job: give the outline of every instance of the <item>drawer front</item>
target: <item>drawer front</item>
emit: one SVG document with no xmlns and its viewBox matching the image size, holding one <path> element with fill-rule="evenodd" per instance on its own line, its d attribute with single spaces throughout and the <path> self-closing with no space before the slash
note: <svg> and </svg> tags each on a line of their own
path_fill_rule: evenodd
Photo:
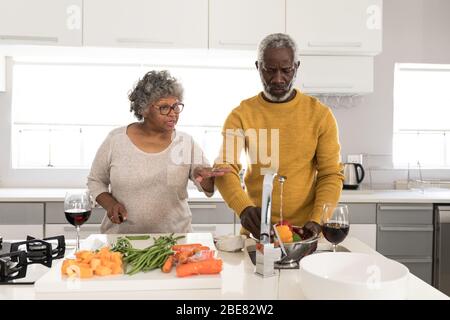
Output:
<svg viewBox="0 0 450 320">
<path fill-rule="evenodd" d="M 388 256 L 388 257 L 401 263 L 405 265 L 409 270 L 413 274 L 422 280 L 426 282 L 431 285 L 432 281 L 432 257 L 408 257 Z"/>
<path fill-rule="evenodd" d="M 378 225 L 377 240 L 377 251 L 384 255 L 411 256 L 432 256 L 433 248 L 433 226 L 420 226 L 416 225 L 406 226 L 390 226 Z"/>
<path fill-rule="evenodd" d="M 212 233 L 213 237 L 217 237 L 218 236 L 234 234 L 234 225 L 232 224 L 192 224 L 192 226 L 193 232 L 204 233 L 202 232 L 208 233 Z"/>
<path fill-rule="evenodd" d="M 31 225 L 44 224 L 44 203 L 0 203 L 0 225 Z"/>
<path fill-rule="evenodd" d="M 28 224 L 26 225 L 11 225 L 13 224 L 6 225 L 0 224 L 0 234 L 3 238 L 3 240 L 25 240 L 28 235 L 37 238 L 41 239 L 44 235 L 43 233 L 44 229 L 43 224 L 35 225 Z"/>
<path fill-rule="evenodd" d="M 47 202 L 45 211 L 46 213 L 46 220 L 45 218 L 46 223 L 55 224 L 61 224 L 68 223 L 65 217 L 64 210 L 64 202 Z M 102 208 L 93 208 L 90 217 L 86 223 L 87 224 L 100 224 L 106 212 L 106 210 Z"/>
<path fill-rule="evenodd" d="M 376 204 L 369 204 L 347 203 L 342 203 L 348 206 L 349 215 L 349 219 L 350 223 L 355 224 L 376 224 Z"/>
<path fill-rule="evenodd" d="M 64 235 L 66 239 L 72 239 L 70 240 L 76 239 L 76 228 L 69 224 L 47 224 L 45 227 L 45 237 L 49 237 L 53 236 Z M 80 239 L 86 239 L 89 235 L 94 234 L 100 234 L 100 224 L 83 224 L 80 228 Z"/>
<path fill-rule="evenodd" d="M 189 206 L 192 213 L 192 224 L 225 224 L 234 223 L 234 212 L 223 202 L 189 202 Z"/>
<path fill-rule="evenodd" d="M 433 206 L 430 204 L 377 204 L 377 224 L 401 224 L 405 225 L 416 224 L 423 224 L 421 225 L 433 224 Z"/>
</svg>

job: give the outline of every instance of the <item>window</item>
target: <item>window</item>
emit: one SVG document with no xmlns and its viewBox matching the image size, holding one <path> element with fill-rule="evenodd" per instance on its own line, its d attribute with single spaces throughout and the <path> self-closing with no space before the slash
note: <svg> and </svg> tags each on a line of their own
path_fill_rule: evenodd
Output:
<svg viewBox="0 0 450 320">
<path fill-rule="evenodd" d="M 426 168 L 441 168 L 450 167 L 450 65 L 412 64 L 396 64 L 395 69 L 394 100 L 394 123 L 393 146 L 393 162 L 395 167 L 419 166 Z"/>
<path fill-rule="evenodd" d="M 250 64 L 248 68 L 223 66 L 182 66 L 138 64 L 56 63 L 25 61 L 15 60 L 13 66 L 12 127 L 13 147 L 12 154 L 13 168 L 89 168 L 100 144 L 111 129 L 136 121 L 129 109 L 128 94 L 137 80 L 150 70 L 154 69 L 159 70 L 166 69 L 183 83 L 185 91 L 185 110 L 181 113 L 177 129 L 190 133 L 202 147 L 211 163 L 218 154 L 221 143 L 221 128 L 228 113 L 239 104 L 241 100 L 256 94 L 261 88 L 257 72 Z"/>
</svg>

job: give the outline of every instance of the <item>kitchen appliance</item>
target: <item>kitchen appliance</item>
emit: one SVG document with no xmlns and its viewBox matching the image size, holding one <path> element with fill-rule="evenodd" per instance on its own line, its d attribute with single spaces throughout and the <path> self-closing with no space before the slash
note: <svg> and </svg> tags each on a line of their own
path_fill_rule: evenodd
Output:
<svg viewBox="0 0 450 320">
<path fill-rule="evenodd" d="M 30 236 L 24 241 L 10 242 L 5 242 L 0 236 L 0 284 L 32 284 L 47 272 L 52 265 L 53 260 L 63 258 L 65 253 L 65 237 L 64 239 L 64 235 L 46 238 L 41 240 Z"/>
<path fill-rule="evenodd" d="M 355 190 L 359 188 L 359 184 L 363 181 L 365 174 L 365 173 L 364 169 L 362 165 L 358 163 L 344 163 L 343 173 L 345 178 L 344 180 L 343 189 L 346 189 Z"/>
<path fill-rule="evenodd" d="M 434 246 L 433 269 L 433 286 L 445 294 L 450 295 L 450 206 L 438 205 L 434 205 Z"/>
</svg>

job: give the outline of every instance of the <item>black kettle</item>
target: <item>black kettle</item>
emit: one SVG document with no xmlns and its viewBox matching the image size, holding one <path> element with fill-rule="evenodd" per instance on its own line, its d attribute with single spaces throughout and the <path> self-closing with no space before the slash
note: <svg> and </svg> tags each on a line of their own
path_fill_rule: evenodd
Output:
<svg viewBox="0 0 450 320">
<path fill-rule="evenodd" d="M 343 189 L 349 189 L 353 190 L 358 189 L 359 185 L 363 180 L 365 175 L 365 173 L 364 169 L 362 165 L 358 163 L 344 163 L 344 167 L 343 172 L 345 178 L 344 180 Z"/>
</svg>

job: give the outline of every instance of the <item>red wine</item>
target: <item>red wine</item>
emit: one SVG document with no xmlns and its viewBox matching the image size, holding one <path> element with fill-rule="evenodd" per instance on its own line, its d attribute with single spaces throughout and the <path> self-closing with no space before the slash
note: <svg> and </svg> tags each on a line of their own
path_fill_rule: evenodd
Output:
<svg viewBox="0 0 450 320">
<path fill-rule="evenodd" d="M 334 244 L 337 244 L 343 241 L 348 234 L 349 230 L 349 225 L 347 224 L 331 223 L 325 223 L 322 227 L 322 232 L 325 238 L 330 242 Z"/>
<path fill-rule="evenodd" d="M 81 225 L 86 222 L 89 218 L 91 214 L 91 210 L 79 209 L 69 209 L 65 211 L 65 215 L 68 222 L 74 226 Z"/>
</svg>

